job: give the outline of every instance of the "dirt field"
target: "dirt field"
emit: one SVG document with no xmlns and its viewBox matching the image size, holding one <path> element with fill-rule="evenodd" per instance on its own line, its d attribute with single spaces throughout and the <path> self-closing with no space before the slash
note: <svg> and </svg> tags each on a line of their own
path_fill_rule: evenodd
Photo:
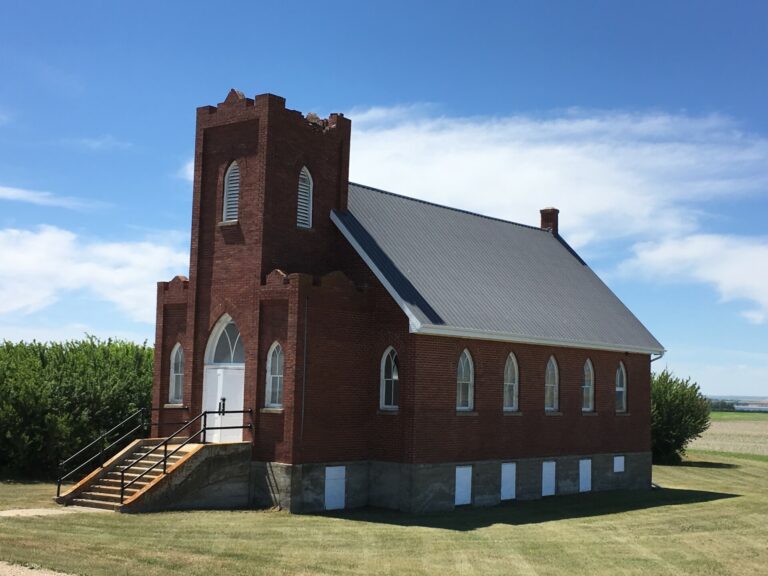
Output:
<svg viewBox="0 0 768 576">
<path fill-rule="evenodd" d="M 693 450 L 703 450 L 723 452 L 735 452 L 768 456 L 768 415 L 737 414 L 728 419 L 713 418 L 710 429 L 705 432 L 703 436 L 690 444 L 689 448 Z"/>
</svg>

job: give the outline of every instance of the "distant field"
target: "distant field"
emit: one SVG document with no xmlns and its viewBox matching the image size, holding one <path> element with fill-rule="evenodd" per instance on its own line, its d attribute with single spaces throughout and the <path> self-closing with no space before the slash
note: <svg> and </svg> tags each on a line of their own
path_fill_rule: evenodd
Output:
<svg viewBox="0 0 768 576">
<path fill-rule="evenodd" d="M 692 442 L 688 447 L 693 450 L 702 450 L 720 452 L 731 452 L 762 455 L 768 455 L 768 414 L 759 413 L 713 412 L 711 426 L 702 437 Z"/>
<path fill-rule="evenodd" d="M 712 421 L 763 421 L 768 422 L 768 413 L 752 412 L 711 412 L 711 417 Z"/>
</svg>

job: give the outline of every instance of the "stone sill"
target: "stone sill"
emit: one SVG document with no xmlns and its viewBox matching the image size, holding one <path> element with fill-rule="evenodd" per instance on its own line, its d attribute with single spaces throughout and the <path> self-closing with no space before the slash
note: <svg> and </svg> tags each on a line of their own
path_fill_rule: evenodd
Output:
<svg viewBox="0 0 768 576">
<path fill-rule="evenodd" d="M 517 410 L 504 410 L 503 413 L 504 416 L 522 416 L 523 414 L 521 411 Z"/>
<path fill-rule="evenodd" d="M 380 409 L 376 411 L 378 415 L 396 416 L 399 415 L 399 409 Z"/>
<path fill-rule="evenodd" d="M 474 411 L 461 411 L 457 410 L 456 413 L 457 416 L 478 416 L 478 412 Z"/>
<path fill-rule="evenodd" d="M 562 412 L 558 411 L 545 411 L 545 415 L 548 416 L 562 416 L 563 414 Z"/>
<path fill-rule="evenodd" d="M 239 224 L 239 220 L 232 220 L 230 221 L 223 221 L 218 223 L 217 226 L 219 228 L 227 227 L 236 226 Z"/>
<path fill-rule="evenodd" d="M 163 405 L 163 409 L 184 409 L 187 407 L 183 404 L 174 404 L 168 403 Z"/>
<path fill-rule="evenodd" d="M 595 411 L 582 411 L 582 416 L 598 416 L 598 413 Z"/>
<path fill-rule="evenodd" d="M 283 408 L 271 407 L 260 408 L 260 413 L 267 414 L 281 414 L 285 413 Z"/>
</svg>

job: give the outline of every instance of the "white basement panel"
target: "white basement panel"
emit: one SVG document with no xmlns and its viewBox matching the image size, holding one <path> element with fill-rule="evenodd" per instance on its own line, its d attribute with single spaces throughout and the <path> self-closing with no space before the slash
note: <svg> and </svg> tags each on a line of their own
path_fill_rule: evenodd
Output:
<svg viewBox="0 0 768 576">
<path fill-rule="evenodd" d="M 542 463 L 542 496 L 550 496 L 555 494 L 556 476 L 556 462 L 552 461 L 547 461 Z"/>
<path fill-rule="evenodd" d="M 455 505 L 462 505 L 471 504 L 472 498 L 472 466 L 457 466 L 455 472 Z"/>
<path fill-rule="evenodd" d="M 625 468 L 625 456 L 615 456 L 613 462 L 613 469 L 614 473 L 624 472 Z"/>
<path fill-rule="evenodd" d="M 329 466 L 325 468 L 325 510 L 332 510 L 343 509 L 345 506 L 345 466 Z"/>
<path fill-rule="evenodd" d="M 516 498 L 516 463 L 502 463 L 501 468 L 501 500 L 510 500 Z"/>
<path fill-rule="evenodd" d="M 579 462 L 579 492 L 588 492 L 592 490 L 592 482 L 591 459 L 581 459 Z"/>
</svg>

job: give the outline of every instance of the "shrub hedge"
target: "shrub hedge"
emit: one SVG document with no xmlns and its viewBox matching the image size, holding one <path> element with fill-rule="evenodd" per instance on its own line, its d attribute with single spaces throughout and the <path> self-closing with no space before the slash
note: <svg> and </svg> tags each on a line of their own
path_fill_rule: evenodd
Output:
<svg viewBox="0 0 768 576">
<path fill-rule="evenodd" d="M 68 457 L 141 407 L 150 408 L 153 364 L 153 348 L 119 340 L 101 340 L 88 336 L 85 340 L 60 343 L 13 343 L 6 341 L 0 344 L 0 477 L 55 478 L 59 461 Z"/>
</svg>

